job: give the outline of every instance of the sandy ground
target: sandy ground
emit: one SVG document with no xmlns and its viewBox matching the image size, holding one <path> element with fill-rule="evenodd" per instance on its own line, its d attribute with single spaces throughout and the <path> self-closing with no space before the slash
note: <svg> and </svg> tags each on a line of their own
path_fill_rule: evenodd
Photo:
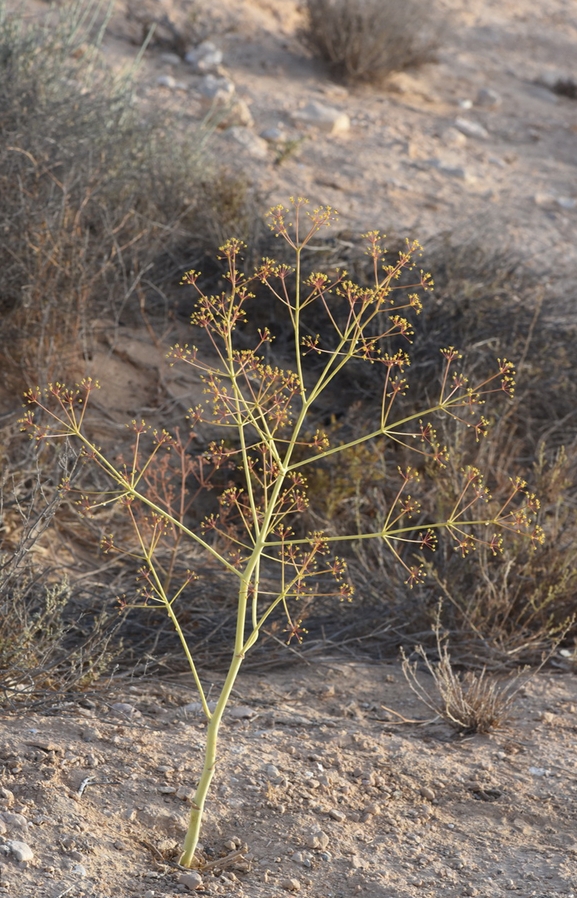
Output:
<svg viewBox="0 0 577 898">
<path fill-rule="evenodd" d="M 407 898 L 418 895 L 541 898 L 571 898 L 577 891 L 577 682 L 574 676 L 541 674 L 524 687 L 507 725 L 490 736 L 459 736 L 411 696 L 398 666 L 346 663 L 333 658 L 262 675 L 242 674 L 221 734 L 220 758 L 202 836 L 202 858 L 209 866 L 197 894 L 224 894 L 260 898 L 294 892 L 314 898 L 346 898 L 360 894 L 378 898 Z M 39 712 L 5 716 L 0 722 L 1 817 L 5 822 L 2 842 L 23 841 L 33 850 L 34 860 L 18 863 L 11 854 L 0 865 L 0 895 L 45 898 L 119 898 L 131 895 L 166 898 L 189 892 L 185 873 L 175 866 L 187 818 L 187 801 L 200 771 L 205 727 L 193 706 L 194 691 L 182 681 L 138 682 Z M 403 723 L 392 711 L 413 722 Z"/>
<path fill-rule="evenodd" d="M 506 727 L 490 736 L 457 737 L 412 698 L 398 668 L 324 659 L 310 667 L 298 666 L 260 676 L 242 674 L 233 703 L 246 709 L 226 719 L 221 739 L 221 758 L 203 834 L 203 858 L 209 866 L 198 892 L 263 898 L 292 891 L 313 898 L 448 896 L 571 898 L 577 891 L 577 688 L 575 676 L 541 674 L 526 686 Z M 297 193 L 340 209 L 344 227 L 362 231 L 375 227 L 425 239 L 444 231 L 494 246 L 508 244 L 546 278 L 570 279 L 576 263 L 577 197 L 577 103 L 535 83 L 552 73 L 577 77 L 577 8 L 571 0 L 447 2 L 451 26 L 437 64 L 397 76 L 387 88 L 348 88 L 335 84 L 296 39 L 301 16 L 294 0 L 219 0 L 207 8 L 207 34 L 224 51 L 223 69 L 251 110 L 253 135 L 278 125 L 295 148 L 280 165 L 272 143 L 260 159 L 232 143 L 226 131 L 216 134 L 214 148 L 228 152 L 273 204 Z M 113 684 L 90 699 L 0 718 L 0 893 L 20 898 L 123 898 L 130 895 L 165 898 L 190 891 L 175 863 L 186 822 L 187 802 L 200 768 L 205 726 L 185 706 L 196 697 L 183 680 Z M 201 115 L 197 91 L 200 80 L 183 63 L 167 62 L 159 47 L 148 52 L 139 74 L 138 96 L 144 111 L 152 103 L 170 104 L 182 128 L 195 128 Z M 125 341 L 125 356 L 102 349 L 100 378 L 112 388 L 130 376 L 139 384 L 144 363 L 160 368 L 142 330 Z M 293 115 L 313 99 L 349 115 L 351 131 L 333 138 L 298 124 Z M 120 66 L 134 57 L 135 26 L 119 1 L 103 47 L 113 66 Z M 454 122 L 461 118 L 484 126 L 487 137 L 465 137 Z M 179 22 L 186 3 L 167 0 L 154 5 Z M 26 842 L 35 857 L 18 863 L 10 844 Z M 500 102 L 490 108 L 477 101 L 483 88 L 497 92 Z M 158 77 L 169 74 L 182 85 L 175 90 L 159 85 Z M 403 723 L 383 706 L 425 723 Z M 126 410 L 111 397 L 108 406 L 122 418 Z M 29 1 L 31 15 L 46 10 L 45 4 Z M 559 311 L 573 315 L 570 293 Z M 178 382 L 167 381 L 170 396 L 178 396 Z"/>
</svg>

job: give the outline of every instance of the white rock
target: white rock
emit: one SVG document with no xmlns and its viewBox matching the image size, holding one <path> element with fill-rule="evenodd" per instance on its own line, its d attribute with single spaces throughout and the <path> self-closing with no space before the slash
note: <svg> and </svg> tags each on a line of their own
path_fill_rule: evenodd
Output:
<svg viewBox="0 0 577 898">
<path fill-rule="evenodd" d="M 298 892 L 301 888 L 301 884 L 297 879 L 293 878 L 286 878 L 281 883 L 282 888 L 288 891 Z"/>
<path fill-rule="evenodd" d="M 187 714 L 198 715 L 203 713 L 203 707 L 200 701 L 195 702 L 183 706 L 182 710 Z M 209 709 L 212 713 L 215 710 L 217 702 L 215 701 L 209 701 L 208 704 Z"/>
<path fill-rule="evenodd" d="M 571 197 L 562 196 L 556 198 L 556 202 L 559 207 L 568 210 L 573 210 L 577 205 L 577 200 Z"/>
<path fill-rule="evenodd" d="M 217 48 L 215 44 L 210 41 L 204 41 L 195 48 L 188 51 L 185 56 L 185 62 L 191 66 L 197 73 L 202 74 L 215 73 L 223 60 L 223 54 L 221 50 Z"/>
<path fill-rule="evenodd" d="M 460 179 L 468 183 L 476 183 L 476 177 L 467 169 L 463 166 L 455 164 L 452 162 L 434 158 L 429 160 L 427 164 L 448 176 Z"/>
<path fill-rule="evenodd" d="M 235 85 L 230 79 L 209 74 L 204 77 L 197 89 L 200 94 L 202 105 L 205 111 L 212 107 L 225 106 L 231 106 L 235 91 Z"/>
<path fill-rule="evenodd" d="M 231 708 L 229 714 L 234 719 L 251 719 L 256 716 L 256 711 L 250 707 L 240 705 L 242 706 L 235 706 Z M 255 135 L 250 135 L 258 141 L 260 146 L 262 146 L 264 142 Z M 243 143 L 244 135 L 241 135 L 241 139 L 239 142 Z M 264 144 L 265 156 L 266 154 L 266 144 Z M 239 131 L 242 129 L 229 129 Z"/>
<path fill-rule="evenodd" d="M 203 882 L 202 877 L 195 870 L 187 873 L 182 873 L 178 875 L 178 883 L 185 886 L 188 890 L 193 891 L 203 886 Z"/>
<path fill-rule="evenodd" d="M 0 814 L 0 819 L 6 823 L 10 827 L 17 827 L 25 830 L 29 824 L 27 819 L 22 814 L 5 811 Z"/>
<path fill-rule="evenodd" d="M 0 787 L 0 803 L 5 805 L 8 808 L 13 806 L 15 800 L 13 792 L 5 787 Z"/>
<path fill-rule="evenodd" d="M 167 74 L 163 74 L 157 77 L 157 85 L 171 89 L 175 89 L 177 84 L 176 79 L 171 75 Z"/>
<path fill-rule="evenodd" d="M 482 88 L 478 91 L 475 103 L 479 106 L 494 109 L 498 108 L 502 103 L 501 95 L 497 92 L 489 88 Z"/>
<path fill-rule="evenodd" d="M 182 800 L 187 802 L 192 803 L 194 796 L 194 788 L 182 785 L 176 790 L 176 797 Z"/>
<path fill-rule="evenodd" d="M 74 874 L 82 878 L 87 876 L 87 871 L 84 865 L 77 863 L 72 866 L 71 871 Z"/>
<path fill-rule="evenodd" d="M 276 144 L 286 140 L 286 133 L 280 125 L 278 126 L 265 129 L 260 132 L 260 137 L 272 144 Z"/>
<path fill-rule="evenodd" d="M 557 202 L 555 196 L 546 192 L 539 192 L 534 195 L 534 201 L 539 207 L 547 209 L 555 209 Z"/>
<path fill-rule="evenodd" d="M 442 141 L 446 146 L 451 147 L 461 148 L 467 145 L 467 138 L 465 134 L 453 127 L 449 127 L 442 133 L 441 138 Z"/>
<path fill-rule="evenodd" d="M 460 109 L 468 110 L 472 108 L 473 104 L 471 100 L 469 99 L 462 99 L 458 101 L 458 105 Z"/>
<path fill-rule="evenodd" d="M 141 715 L 139 711 L 132 705 L 127 703 L 121 702 L 117 702 L 112 705 L 111 709 L 115 714 L 119 716 L 130 717 L 140 717 Z"/>
<path fill-rule="evenodd" d="M 334 809 L 329 810 L 329 816 L 334 820 L 340 823 L 344 822 L 347 818 L 345 812 L 336 808 L 332 808 Z"/>
<path fill-rule="evenodd" d="M 480 124 L 471 120 L 458 117 L 454 123 L 456 128 L 467 136 L 480 139 L 487 139 L 489 136 L 489 132 Z"/>
<path fill-rule="evenodd" d="M 18 861 L 23 862 L 31 861 L 34 857 L 33 851 L 27 843 L 19 841 L 8 841 L 6 844 L 13 855 Z"/>
<path fill-rule="evenodd" d="M 236 97 L 233 101 L 231 109 L 226 118 L 226 126 L 230 127 L 231 126 L 252 127 L 254 124 L 254 120 L 248 105 L 245 100 Z"/>
<path fill-rule="evenodd" d="M 302 109 L 298 110 L 293 113 L 293 118 L 296 122 L 315 127 L 331 136 L 347 133 L 350 129 L 350 119 L 348 115 L 332 107 L 326 106 L 316 101 L 311 101 Z"/>
<path fill-rule="evenodd" d="M 327 848 L 330 842 L 330 836 L 322 831 L 318 830 L 317 831 L 310 833 L 305 840 L 307 848 L 323 850 Z"/>
</svg>

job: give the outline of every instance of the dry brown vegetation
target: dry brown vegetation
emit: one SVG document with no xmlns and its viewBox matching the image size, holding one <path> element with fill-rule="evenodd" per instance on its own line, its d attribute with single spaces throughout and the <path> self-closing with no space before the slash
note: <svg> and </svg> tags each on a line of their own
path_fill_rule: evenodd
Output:
<svg viewBox="0 0 577 898">
<path fill-rule="evenodd" d="M 137 115 L 130 78 L 112 79 L 99 56 L 97 31 L 78 15 L 32 31 L 4 15 L 0 23 L 1 112 L 0 153 L 0 312 L 4 338 L 1 352 L 6 381 L 14 393 L 56 374 L 79 372 L 92 351 L 94 318 L 115 324 L 145 320 L 152 327 L 180 314 L 173 289 L 183 271 L 233 233 L 252 240 L 251 255 L 274 253 L 261 231 L 256 203 L 244 178 L 205 163 L 202 132 L 194 144 L 178 142 L 165 117 Z M 466 371 L 479 372 L 496 356 L 512 358 L 519 366 L 517 397 L 507 405 L 489 409 L 494 424 L 488 438 L 478 443 L 462 428 L 451 426 L 443 434 L 455 460 L 420 500 L 433 513 L 444 507 L 464 463 L 491 469 L 495 495 L 506 487 L 505 471 L 523 474 L 542 498 L 541 523 L 548 537 L 545 545 L 532 552 L 520 541 L 509 541 L 501 558 L 482 552 L 463 559 L 443 542 L 429 561 L 429 583 L 410 591 L 385 552 L 352 545 L 348 559 L 357 594 L 353 613 L 328 601 L 302 608 L 309 635 L 302 652 L 331 648 L 383 657 L 418 640 L 428 644 L 438 595 L 444 598 L 443 624 L 452 632 L 453 660 L 497 667 L 537 661 L 576 610 L 576 500 L 577 432 L 574 415 L 577 385 L 573 356 L 574 331 L 548 319 L 539 284 L 507 250 L 500 254 L 441 238 L 425 254 L 438 285 L 418 324 L 407 404 L 424 404 L 440 374 L 439 346 L 456 345 L 464 350 Z M 85 646 L 82 665 L 66 682 L 79 684 L 88 667 L 95 673 L 111 648 L 107 643 L 87 665 L 86 655 L 101 604 L 112 611 L 115 596 L 130 590 L 134 571 L 128 559 L 109 565 L 92 593 L 71 583 L 48 601 L 63 578 L 56 559 L 30 553 L 25 520 L 15 512 L 23 543 L 8 526 L 12 509 L 25 507 L 32 489 L 26 478 L 33 459 L 18 437 L 13 414 L 3 432 L 4 502 L 2 599 L 5 619 L 18 621 L 28 648 L 19 650 L 9 633 L 3 641 L 2 667 L 32 670 L 32 688 L 39 688 L 41 666 L 57 671 L 62 646 Z M 387 474 L 405 460 L 401 451 L 382 457 L 368 449 L 354 453 L 337 469 L 326 463 L 311 484 L 310 523 L 340 533 L 353 522 L 366 527 L 391 498 Z M 210 588 L 191 586 L 183 619 L 188 637 L 204 659 L 223 660 L 234 624 L 233 597 L 226 584 L 208 570 Z M 152 613 L 130 612 L 123 626 L 124 648 L 116 663 L 142 671 L 157 666 L 175 669 L 178 652 L 171 630 Z M 335 440 L 346 439 L 372 411 L 373 381 L 359 371 L 347 384 L 336 384 L 334 409 L 328 405 L 319 421 Z M 400 19 L 395 45 L 404 49 L 404 60 L 378 62 L 367 51 L 340 62 L 351 78 L 374 78 L 378 72 L 420 61 Z M 93 546 L 102 534 L 65 501 L 57 512 L 61 534 Z M 333 239 L 314 262 L 345 263 L 362 279 L 365 262 L 360 249 L 342 250 Z M 272 623 L 252 663 L 273 663 L 287 654 L 280 626 Z M 253 325 L 271 324 L 276 335 L 275 351 L 281 356 L 287 348 L 283 320 L 270 321 L 267 306 L 261 303 Z M 48 507 L 54 499 L 59 461 L 44 459 L 39 472 Z M 40 640 L 38 623 L 49 608 L 54 619 Z M 218 285 L 221 271 L 213 266 L 207 279 Z M 574 659 L 572 634 L 563 643 Z M 339 5 L 327 10 L 338 24 Z M 359 69 L 361 57 L 370 62 L 370 70 Z M 5 476 L 16 475 L 15 489 Z"/>
<path fill-rule="evenodd" d="M 307 23 L 302 35 L 311 50 L 329 63 L 334 72 L 352 82 L 380 82 L 392 73 L 432 61 L 439 46 L 444 26 L 441 13 L 433 5 L 422 0 L 306 0 Z"/>
</svg>

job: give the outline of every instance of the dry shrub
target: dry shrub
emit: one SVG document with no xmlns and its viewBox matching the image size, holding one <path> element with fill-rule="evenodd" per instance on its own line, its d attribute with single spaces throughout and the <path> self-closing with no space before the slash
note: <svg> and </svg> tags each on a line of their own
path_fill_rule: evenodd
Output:
<svg viewBox="0 0 577 898">
<path fill-rule="evenodd" d="M 403 401 L 408 415 L 432 400 L 438 391 L 442 360 L 437 347 L 453 345 L 464 351 L 464 372 L 476 378 L 498 357 L 511 359 L 518 367 L 516 396 L 501 407 L 499 420 L 495 420 L 496 406 L 486 405 L 491 424 L 488 436 L 478 442 L 464 425 L 437 423 L 439 438 L 450 449 L 450 463 L 442 471 L 428 471 L 428 490 L 417 495 L 424 510 L 419 525 L 429 516 L 445 513 L 459 487 L 462 467 L 470 464 L 490 473 L 489 487 L 497 500 L 509 486 L 509 474 L 521 474 L 541 499 L 538 522 L 546 533 L 545 544 L 532 549 L 512 537 L 498 556 L 482 549 L 464 558 L 441 536 L 436 553 L 426 555 L 429 576 L 425 584 L 409 590 L 380 544 L 357 543 L 348 560 L 357 595 L 354 618 L 337 621 L 340 629 L 375 654 L 383 656 L 408 639 L 430 642 L 436 602 L 443 596 L 443 625 L 451 632 L 455 657 L 480 665 L 512 667 L 520 663 L 534 663 L 554 644 L 566 621 L 577 615 L 577 370 L 574 363 L 575 328 L 567 321 L 557 322 L 555 289 L 545 298 L 539 284 L 506 247 L 495 251 L 482 244 L 457 244 L 445 237 L 426 253 L 425 266 L 434 273 L 436 288 L 418 320 L 407 378 L 411 387 Z M 327 459 L 311 480 L 311 525 L 339 534 L 356 524 L 360 533 L 382 518 L 395 495 L 397 466 L 408 463 L 401 447 L 382 454 L 368 446 L 341 456 L 338 466 Z M 331 427 L 331 441 L 349 441 L 371 412 L 376 383 L 368 372 L 339 385 L 320 425 Z M 359 260 L 338 258 L 338 263 L 359 273 Z M 566 637 L 568 646 L 577 632 L 575 625 Z M 377 626 L 382 632 L 377 640 L 371 634 Z"/>
<path fill-rule="evenodd" d="M 330 64 L 337 73 L 354 82 L 380 82 L 393 72 L 420 65 L 434 60 L 444 25 L 440 12 L 423 0 L 306 0 L 307 21 L 303 34 L 307 45 Z"/>
<path fill-rule="evenodd" d="M 402 669 L 409 686 L 422 702 L 458 731 L 464 733 L 487 733 L 502 726 L 508 719 L 515 697 L 527 679 L 521 673 L 510 677 L 505 683 L 488 674 L 484 668 L 479 672 L 467 671 L 461 676 L 453 668 L 447 646 L 442 641 L 437 630 L 437 646 L 439 659 L 435 665 L 431 662 L 422 646 L 416 646 L 415 652 L 423 662 L 434 683 L 435 690 L 432 694 L 421 682 L 417 673 L 418 662 L 411 663 L 403 652 Z"/>
<path fill-rule="evenodd" d="M 44 485 L 40 472 L 16 472 L 4 475 L 0 490 L 0 703 L 40 701 L 45 692 L 53 702 L 55 692 L 82 691 L 89 687 L 106 671 L 110 670 L 122 647 L 117 637 L 123 616 L 112 612 L 110 601 L 95 600 L 50 564 L 40 546 L 41 538 L 52 522 L 61 499 L 56 491 Z"/>
<path fill-rule="evenodd" d="M 64 376 L 67 367 L 90 353 L 90 322 L 99 316 L 116 322 L 144 303 L 149 311 L 165 311 L 170 305 L 170 284 L 176 284 L 182 269 L 198 259 L 227 228 L 245 236 L 255 215 L 244 179 L 224 174 L 202 154 L 207 134 L 201 127 L 181 133 L 164 113 L 141 115 L 130 75 L 113 77 L 106 65 L 93 29 L 101 3 L 72 2 L 53 10 L 47 18 L 28 23 L 7 13 L 3 2 L 0 6 L 0 317 L 4 335 L 0 358 L 8 384 L 18 388 Z"/>
</svg>

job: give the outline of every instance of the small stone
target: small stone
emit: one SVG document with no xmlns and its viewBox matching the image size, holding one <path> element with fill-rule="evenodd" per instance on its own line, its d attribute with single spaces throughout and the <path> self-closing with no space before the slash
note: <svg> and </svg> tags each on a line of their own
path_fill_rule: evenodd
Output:
<svg viewBox="0 0 577 898">
<path fill-rule="evenodd" d="M 280 143 L 286 139 L 286 131 L 280 126 L 265 129 L 260 132 L 260 137 L 269 143 L 274 144 Z"/>
<path fill-rule="evenodd" d="M 117 716 L 124 717 L 141 717 L 140 712 L 132 705 L 127 703 L 121 702 L 117 702 L 112 705 L 111 709 Z"/>
<path fill-rule="evenodd" d="M 345 812 L 337 808 L 329 809 L 329 816 L 334 820 L 340 823 L 344 822 L 347 818 Z"/>
<path fill-rule="evenodd" d="M 556 204 L 556 198 L 551 194 L 544 192 L 539 192 L 534 195 L 534 200 L 535 204 L 542 208 L 549 209 L 555 208 Z"/>
<path fill-rule="evenodd" d="M 18 862 L 27 862 L 33 860 L 35 854 L 27 843 L 19 841 L 7 841 L 6 844 L 10 851 Z"/>
<path fill-rule="evenodd" d="M 328 847 L 330 840 L 329 835 L 319 830 L 310 834 L 305 838 L 306 847 L 310 849 L 318 849 L 323 850 Z"/>
<path fill-rule="evenodd" d="M 149 889 L 144 892 L 143 897 L 144 898 L 155 898 L 155 894 L 154 890 Z"/>
<path fill-rule="evenodd" d="M 81 852 L 76 850 L 74 850 L 70 852 L 70 858 L 73 860 L 80 862 L 83 860 L 83 856 Z"/>
<path fill-rule="evenodd" d="M 559 207 L 568 210 L 573 210 L 577 205 L 577 200 L 571 197 L 562 196 L 556 198 L 556 202 Z"/>
<path fill-rule="evenodd" d="M 482 88 L 478 91 L 475 103 L 479 106 L 494 109 L 502 105 L 502 99 L 499 93 L 489 88 Z"/>
<path fill-rule="evenodd" d="M 185 886 L 187 890 L 193 891 L 203 886 L 203 882 L 202 877 L 195 870 L 190 872 L 179 874 L 177 881 L 181 885 Z"/>
<path fill-rule="evenodd" d="M 349 132 L 351 124 L 350 119 L 348 115 L 332 107 L 326 106 L 316 101 L 311 101 L 304 108 L 293 113 L 293 118 L 296 122 L 315 127 L 327 134 L 333 136 Z"/>
<path fill-rule="evenodd" d="M 236 706 L 231 708 L 229 714 L 234 719 L 250 719 L 257 715 L 254 709 L 247 706 Z"/>
<path fill-rule="evenodd" d="M 177 84 L 176 79 L 171 75 L 167 74 L 163 74 L 157 77 L 157 85 L 163 87 L 174 90 Z"/>
<path fill-rule="evenodd" d="M 455 127 L 464 134 L 469 137 L 481 139 L 487 139 L 489 136 L 489 132 L 480 124 L 471 120 L 462 118 L 457 118 L 454 123 Z"/>
<path fill-rule="evenodd" d="M 473 104 L 472 100 L 468 98 L 464 98 L 466 99 L 460 99 L 458 102 L 459 109 L 460 108 L 464 110 L 468 110 L 472 108 Z"/>
<path fill-rule="evenodd" d="M 87 876 L 87 871 L 84 865 L 77 863 L 72 866 L 71 871 L 74 874 L 82 878 Z"/>
<path fill-rule="evenodd" d="M 224 842 L 224 846 L 228 851 L 232 851 L 236 850 L 237 846 L 235 841 L 231 839 Z"/>
<path fill-rule="evenodd" d="M 223 60 L 223 54 L 221 50 L 217 48 L 215 44 L 210 41 L 204 41 L 193 49 L 189 50 L 185 56 L 185 62 L 192 67 L 193 70 L 199 74 L 216 73 Z"/>
<path fill-rule="evenodd" d="M 467 169 L 464 166 L 452 165 L 446 162 L 435 160 L 436 164 L 434 165 L 439 171 L 448 176 L 462 180 L 467 183 L 473 183 L 476 181 L 476 177 Z"/>
<path fill-rule="evenodd" d="M 197 89 L 200 95 L 201 104 L 204 111 L 208 111 L 213 108 L 230 107 L 236 89 L 234 83 L 228 78 L 208 74 L 202 80 Z M 191 705 L 199 705 L 202 711 L 201 704 L 196 702 Z M 216 706 L 216 702 L 209 703 L 209 709 L 211 704 Z"/>
<path fill-rule="evenodd" d="M 268 764 L 265 768 L 265 773 L 269 779 L 275 779 L 279 777 L 280 773 L 277 767 L 272 764 Z"/>
<path fill-rule="evenodd" d="M 177 791 L 176 787 L 168 785 L 158 786 L 158 791 L 159 793 L 168 795 L 169 794 L 175 794 Z"/>
<path fill-rule="evenodd" d="M 223 124 L 228 127 L 234 126 L 251 127 L 254 125 L 254 120 L 249 107 L 245 100 L 239 98 L 235 98 Z M 251 715 L 254 716 L 254 710 Z"/>
<path fill-rule="evenodd" d="M 288 878 L 281 881 L 281 887 L 287 891 L 296 892 L 300 891 L 301 887 L 299 880 L 292 878 Z"/>
<path fill-rule="evenodd" d="M 5 787 L 0 787 L 0 804 L 5 805 L 8 809 L 14 805 L 15 798 L 13 792 Z"/>
<path fill-rule="evenodd" d="M 362 868 L 364 866 L 361 858 L 355 855 L 351 858 L 351 864 L 353 868 L 358 869 Z"/>
<path fill-rule="evenodd" d="M 467 145 L 467 137 L 463 132 L 453 127 L 449 127 L 442 133 L 441 138 L 442 142 L 448 147 L 461 148 Z"/>
<path fill-rule="evenodd" d="M 181 58 L 175 53 L 168 52 L 160 53 L 160 60 L 164 63 L 168 65 L 177 66 L 182 62 Z"/>
<path fill-rule="evenodd" d="M 182 785 L 177 789 L 176 793 L 176 797 L 180 799 L 189 803 L 192 803 L 194 796 L 194 790 L 190 787 Z"/>
<path fill-rule="evenodd" d="M 116 850 L 121 851 L 125 850 L 125 845 L 122 841 L 118 840 L 117 840 L 113 842 L 113 846 Z"/>
<path fill-rule="evenodd" d="M 0 819 L 4 821 L 10 828 L 14 827 L 23 829 L 27 828 L 29 824 L 27 819 L 21 814 L 8 811 L 3 811 L 0 815 Z"/>
<path fill-rule="evenodd" d="M 427 786 L 422 786 L 419 791 L 422 797 L 430 801 L 434 801 L 436 798 L 436 794 L 433 789 Z"/>
<path fill-rule="evenodd" d="M 96 729 L 89 727 L 87 727 L 82 730 L 81 735 L 83 740 L 88 743 L 97 741 L 101 739 L 101 733 Z"/>
<path fill-rule="evenodd" d="M 248 128 L 242 127 L 234 126 L 226 130 L 226 135 L 244 148 L 250 156 L 259 159 L 266 159 L 268 156 L 268 147 L 265 141 L 252 132 Z M 246 711 L 250 711 L 250 717 L 257 716 L 252 709 L 234 708 L 230 712 L 230 718 L 240 720 L 250 718 Z"/>
<path fill-rule="evenodd" d="M 168 853 L 174 850 L 177 844 L 174 839 L 167 838 L 162 840 L 158 841 L 156 846 L 158 850 L 162 853 Z"/>
</svg>

